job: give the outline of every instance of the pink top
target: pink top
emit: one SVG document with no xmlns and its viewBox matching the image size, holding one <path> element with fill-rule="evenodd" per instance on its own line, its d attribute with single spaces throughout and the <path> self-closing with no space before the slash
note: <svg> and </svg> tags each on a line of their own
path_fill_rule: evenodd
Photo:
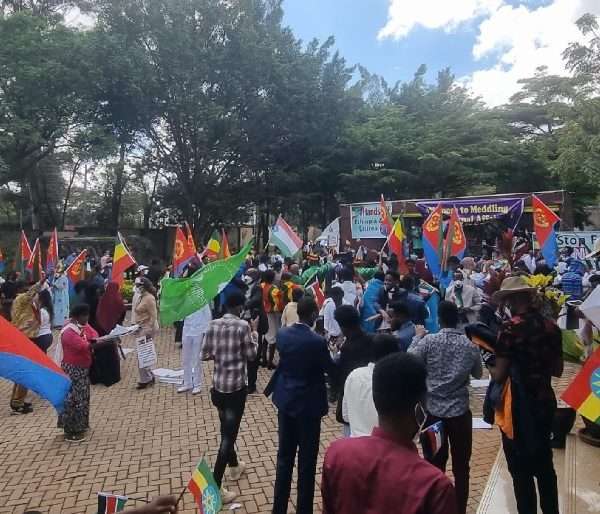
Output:
<svg viewBox="0 0 600 514">
<path fill-rule="evenodd" d="M 84 326 L 82 330 L 71 322 L 61 331 L 61 340 L 63 351 L 63 362 L 76 366 L 84 368 L 90 368 L 92 363 L 92 357 L 90 341 L 98 337 L 98 334 L 89 324 Z"/>
</svg>

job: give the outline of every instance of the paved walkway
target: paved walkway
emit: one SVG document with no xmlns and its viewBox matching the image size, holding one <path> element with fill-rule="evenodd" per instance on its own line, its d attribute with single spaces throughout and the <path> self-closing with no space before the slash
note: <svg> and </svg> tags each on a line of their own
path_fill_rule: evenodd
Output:
<svg viewBox="0 0 600 514">
<path fill-rule="evenodd" d="M 0 397 L 4 403 L 0 410 L 0 513 L 21 514 L 27 510 L 38 510 L 45 514 L 70 514 L 95 513 L 96 492 L 103 491 L 145 498 L 160 494 L 179 494 L 196 464 L 203 455 L 213 464 L 218 442 L 218 418 L 205 387 L 202 393 L 196 396 L 176 394 L 176 386 L 163 384 L 141 391 L 134 390 L 137 377 L 135 358 L 131 353 L 122 367 L 122 381 L 112 387 L 92 386 L 91 437 L 86 443 L 72 445 L 64 442 L 61 431 L 56 428 L 56 415 L 50 406 L 33 395 L 34 412 L 29 415 L 11 415 L 8 406 L 11 384 L 0 380 Z M 239 455 L 248 465 L 248 472 L 238 483 L 225 485 L 240 494 L 238 513 L 270 513 L 275 473 L 277 426 L 275 408 L 264 395 L 254 395 L 249 398 L 238 441 Z M 475 512 L 499 447 L 499 433 L 495 430 L 475 430 L 472 458 L 470 512 Z M 331 413 L 323 422 L 314 512 L 322 512 L 319 485 L 322 457 L 330 442 L 340 436 L 341 429 Z M 172 329 L 163 329 L 157 343 L 160 367 L 179 368 L 180 351 L 174 347 Z M 478 389 L 472 396 L 472 409 L 475 416 L 480 415 L 483 389 Z M 180 513 L 196 513 L 191 494 L 186 493 Z M 270 375 L 261 369 L 258 388 L 264 387 Z M 205 378 L 210 378 L 212 364 L 205 364 Z"/>
</svg>

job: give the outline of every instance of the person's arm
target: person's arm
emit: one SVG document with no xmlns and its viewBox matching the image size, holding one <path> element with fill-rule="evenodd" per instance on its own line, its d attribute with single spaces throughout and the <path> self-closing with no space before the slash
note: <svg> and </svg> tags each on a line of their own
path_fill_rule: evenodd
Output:
<svg viewBox="0 0 600 514">
<path fill-rule="evenodd" d="M 425 362 L 426 362 L 428 343 L 428 338 L 422 330 L 419 330 L 424 327 L 418 326 L 417 329 L 417 333 L 414 338 L 407 352 L 418 356 Z"/>
<path fill-rule="evenodd" d="M 248 361 L 252 361 L 256 359 L 258 347 L 258 335 L 256 331 L 258 320 L 254 320 L 252 323 L 252 327 L 248 324 L 244 330 L 243 335 L 243 344 L 242 342 L 243 353 Z"/>
<path fill-rule="evenodd" d="M 204 341 L 202 347 L 201 360 L 214 360 L 215 340 L 216 335 L 212 323 L 209 323 L 208 328 L 204 336 Z"/>
<path fill-rule="evenodd" d="M 147 504 L 136 508 L 127 509 L 121 514 L 158 514 L 177 513 L 177 499 L 173 496 L 161 496 L 156 498 Z"/>
</svg>

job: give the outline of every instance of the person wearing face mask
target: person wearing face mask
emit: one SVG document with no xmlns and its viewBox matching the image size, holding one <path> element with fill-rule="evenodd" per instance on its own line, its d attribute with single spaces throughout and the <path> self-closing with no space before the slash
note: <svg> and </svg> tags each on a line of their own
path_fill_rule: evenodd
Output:
<svg viewBox="0 0 600 514">
<path fill-rule="evenodd" d="M 74 443 L 84 441 L 86 432 L 89 428 L 90 382 L 89 370 L 92 364 L 92 351 L 94 340 L 98 338 L 98 334 L 88 323 L 90 312 L 89 306 L 85 304 L 78 304 L 71 309 L 69 322 L 61 331 L 61 342 L 63 354 L 61 367 L 71 380 L 71 389 L 65 401 L 65 408 L 58 420 L 58 427 L 64 429 L 65 441 Z"/>
<path fill-rule="evenodd" d="M 311 330 L 318 315 L 318 307 L 313 298 L 306 296 L 298 302 L 297 313 L 300 321 L 289 327 L 281 329 L 277 335 L 277 347 L 280 357 L 280 363 L 272 379 L 273 401 L 278 410 L 278 431 L 279 437 L 274 494 L 273 514 L 287 514 L 295 458 L 298 451 L 298 487 L 297 514 L 312 514 L 313 510 L 314 487 L 317 459 L 319 448 L 321 420 L 328 412 L 327 393 L 325 379 L 325 373 L 333 371 L 334 367 L 325 339 Z"/>
<path fill-rule="evenodd" d="M 356 512 L 365 512 L 415 514 L 458 514 L 453 484 L 440 470 L 420 457 L 414 442 L 425 422 L 425 415 L 421 406 L 427 391 L 425 366 L 417 356 L 403 353 L 395 353 L 384 358 L 375 364 L 372 383 L 374 404 L 378 415 L 378 426 L 370 436 L 343 439 L 333 442 L 328 449 L 324 458 L 321 488 L 323 503 L 323 514 L 344 514 Z"/>
<path fill-rule="evenodd" d="M 482 375 L 482 362 L 478 348 L 457 327 L 459 316 L 458 308 L 452 302 L 444 301 L 439 304 L 438 313 L 440 333 L 426 335 L 423 327 L 417 327 L 417 333 L 408 352 L 422 358 L 427 371 L 427 398 L 426 407 L 428 415 L 427 426 L 441 420 L 443 427 L 442 445 L 430 462 L 445 472 L 449 451 L 452 455 L 452 468 L 455 479 L 458 513 L 466 514 L 469 491 L 469 465 L 472 449 L 472 414 L 470 410 L 468 385 L 470 376 L 479 379 Z"/>
<path fill-rule="evenodd" d="M 512 476 L 518 514 L 528 514 L 537 511 L 536 481 L 539 494 L 541 510 L 545 514 L 559 514 L 557 478 L 553 463 L 551 444 L 552 426 L 557 404 L 551 381 L 551 377 L 561 377 L 563 370 L 563 361 L 561 332 L 554 321 L 543 316 L 536 306 L 535 297 L 536 289 L 529 286 L 521 276 L 505 278 L 500 289 L 493 296 L 494 301 L 508 306 L 511 317 L 501 328 L 495 347 L 495 358 L 488 363 L 492 379 L 506 391 L 510 390 L 512 419 L 510 423 L 501 423 L 496 405 L 495 418 L 501 430 L 503 447 L 509 471 Z"/>
<path fill-rule="evenodd" d="M 140 326 L 138 336 L 152 338 L 157 334 L 159 330 L 157 304 L 155 295 L 156 291 L 148 278 L 144 277 L 136 280 L 136 289 L 137 297 L 134 297 L 132 305 L 132 322 Z M 155 383 L 154 376 L 149 368 L 139 368 L 139 381 L 136 387 L 138 389 L 143 389 Z"/>
<path fill-rule="evenodd" d="M 451 302 L 456 305 L 459 315 L 459 328 L 463 328 L 467 324 L 476 322 L 477 317 L 477 313 L 481 306 L 481 295 L 479 291 L 475 286 L 465 283 L 463 274 L 459 271 L 456 271 L 453 276 L 453 280 L 450 286 L 446 289 L 445 300 Z"/>
</svg>

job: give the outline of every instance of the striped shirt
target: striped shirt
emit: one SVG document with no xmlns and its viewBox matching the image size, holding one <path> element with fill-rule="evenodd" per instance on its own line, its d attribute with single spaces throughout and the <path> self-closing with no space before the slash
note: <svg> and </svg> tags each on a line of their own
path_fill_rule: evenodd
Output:
<svg viewBox="0 0 600 514">
<path fill-rule="evenodd" d="M 226 313 L 222 318 L 209 322 L 205 336 L 202 351 L 202 360 L 215 360 L 213 379 L 213 388 L 222 393 L 230 393 L 238 391 L 245 387 L 247 374 L 246 365 L 248 360 L 255 360 L 257 353 L 257 335 L 252 333 L 249 324 L 236 316 Z"/>
</svg>

